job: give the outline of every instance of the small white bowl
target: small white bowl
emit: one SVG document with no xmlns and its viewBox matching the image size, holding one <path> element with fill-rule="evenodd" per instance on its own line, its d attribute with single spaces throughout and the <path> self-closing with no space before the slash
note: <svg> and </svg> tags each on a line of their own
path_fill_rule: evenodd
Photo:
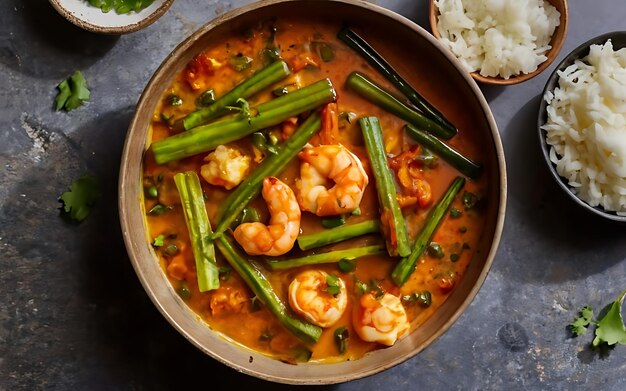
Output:
<svg viewBox="0 0 626 391">
<path fill-rule="evenodd" d="M 86 30 L 98 33 L 109 34 L 123 34 L 133 32 L 148 26 L 154 22 L 168 10 L 174 0 L 156 0 L 149 6 L 138 12 L 131 12 L 127 14 L 117 14 L 114 10 L 104 13 L 100 8 L 92 6 L 85 0 L 49 0 L 52 5 L 61 15 L 74 24 Z"/>
</svg>

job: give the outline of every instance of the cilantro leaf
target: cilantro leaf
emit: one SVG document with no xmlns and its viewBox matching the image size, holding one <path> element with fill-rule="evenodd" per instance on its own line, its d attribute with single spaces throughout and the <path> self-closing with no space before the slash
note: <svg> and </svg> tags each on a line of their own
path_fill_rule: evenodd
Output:
<svg viewBox="0 0 626 391">
<path fill-rule="evenodd" d="M 117 14 L 127 14 L 133 11 L 138 12 L 142 10 L 152 4 L 155 0 L 86 0 L 93 6 L 101 9 L 103 13 L 107 13 L 113 9 Z"/>
<path fill-rule="evenodd" d="M 154 238 L 154 240 L 152 244 L 155 247 L 160 247 L 164 246 L 165 236 L 162 234 L 161 234 Z"/>
<path fill-rule="evenodd" d="M 62 214 L 66 215 L 72 220 L 76 222 L 82 222 L 89 214 L 93 205 L 99 197 L 100 194 L 98 182 L 94 176 L 86 175 L 76 180 L 72 183 L 69 191 L 65 192 L 59 197 L 59 201 L 63 203 Z"/>
<path fill-rule="evenodd" d="M 90 98 L 90 92 L 83 74 L 79 71 L 75 71 L 68 79 L 62 81 L 58 86 L 59 92 L 55 99 L 55 107 L 57 111 L 64 109 L 67 111 L 73 110 L 79 107 Z"/>
<path fill-rule="evenodd" d="M 598 320 L 595 332 L 595 338 L 592 344 L 595 348 L 603 342 L 609 345 L 622 344 L 626 344 L 626 328 L 621 313 L 622 304 L 626 295 L 626 289 L 613 303 L 607 313 L 602 318 Z"/>
<path fill-rule="evenodd" d="M 573 335 L 578 336 L 585 334 L 587 332 L 588 328 L 592 322 L 593 316 L 593 309 L 589 306 L 585 306 L 579 311 L 579 315 L 570 325 L 570 330 Z"/>
</svg>

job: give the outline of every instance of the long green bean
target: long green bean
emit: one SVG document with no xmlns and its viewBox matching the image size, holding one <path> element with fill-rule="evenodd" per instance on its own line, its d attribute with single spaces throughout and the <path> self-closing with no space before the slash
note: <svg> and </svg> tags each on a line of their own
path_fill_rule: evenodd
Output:
<svg viewBox="0 0 626 391">
<path fill-rule="evenodd" d="M 456 127 L 451 123 L 431 104 L 424 98 L 403 78 L 398 73 L 390 64 L 361 37 L 349 28 L 345 27 L 338 32 L 337 36 L 349 46 L 360 54 L 376 69 L 383 75 L 401 92 L 427 117 L 435 121 L 448 130 L 451 135 L 458 133 Z"/>
<path fill-rule="evenodd" d="M 417 142 L 449 163 L 463 174 L 473 179 L 477 179 L 480 175 L 481 171 L 481 167 L 435 137 L 424 132 L 409 124 L 404 127 L 406 132 L 406 133 Z"/>
<path fill-rule="evenodd" d="M 158 141 L 152 144 L 152 149 L 156 163 L 161 164 L 211 150 L 218 146 L 244 137 L 258 130 L 273 126 L 289 118 L 300 114 L 336 99 L 336 93 L 329 79 L 323 79 L 299 90 L 300 94 L 288 94 L 259 105 L 256 109 L 258 114 L 248 117 L 242 115 L 218 121 L 192 129 Z"/>
<path fill-rule="evenodd" d="M 277 176 L 296 155 L 319 129 L 321 125 L 321 119 L 319 113 L 313 113 L 296 131 L 285 143 L 279 146 L 276 154 L 269 154 L 257 168 L 251 173 L 247 177 L 227 198 L 223 203 L 223 207 L 218 210 L 216 232 L 223 232 L 228 228 L 241 212 L 261 191 L 263 179 L 268 176 Z"/>
<path fill-rule="evenodd" d="M 375 220 L 368 220 L 355 224 L 345 225 L 334 228 L 328 229 L 312 234 L 302 235 L 297 238 L 298 245 L 303 250 L 308 250 L 339 242 L 367 234 L 380 232 L 379 222 Z"/>
<path fill-rule="evenodd" d="M 210 222 L 208 218 L 201 186 L 199 179 L 195 171 L 191 171 L 183 173 L 178 173 L 173 176 L 179 193 L 193 253 L 195 260 L 196 270 L 198 282 L 198 289 L 202 292 L 219 288 L 219 273 L 216 261 L 213 243 L 206 239 L 212 234 Z"/>
<path fill-rule="evenodd" d="M 406 121 L 437 136 L 448 139 L 456 134 L 451 132 L 447 128 L 443 127 L 438 123 L 425 116 L 421 113 L 408 107 L 401 102 L 388 92 L 370 80 L 364 75 L 358 72 L 352 72 L 348 77 L 346 83 L 353 90 L 366 99 Z"/>
<path fill-rule="evenodd" d="M 442 198 L 430 213 L 421 231 L 415 241 L 410 255 L 402 259 L 396 266 L 393 271 L 391 276 L 396 285 L 401 286 L 407 281 L 409 277 L 415 270 L 418 259 L 430 242 L 436 230 L 445 217 L 446 213 L 454 199 L 465 183 L 464 177 L 456 177 L 453 181 Z"/>
<path fill-rule="evenodd" d="M 281 60 L 275 62 L 260 70 L 236 86 L 209 106 L 201 108 L 187 115 L 183 120 L 184 129 L 188 130 L 228 112 L 227 106 L 232 105 L 240 98 L 247 98 L 253 95 L 267 87 L 285 78 L 291 73 L 288 64 Z"/>
<path fill-rule="evenodd" d="M 372 246 L 362 247 L 343 250 L 338 250 L 325 253 L 307 255 L 299 258 L 285 259 L 268 258 L 264 260 L 272 270 L 279 270 L 293 268 L 301 266 L 331 263 L 336 263 L 343 259 L 354 259 L 371 255 L 377 255 L 385 253 L 385 247 L 381 245 L 374 245 Z"/>
<path fill-rule="evenodd" d="M 359 121 L 361 127 L 375 180 L 381 212 L 381 227 L 386 239 L 387 249 L 390 255 L 394 256 L 398 255 L 403 257 L 409 255 L 411 251 L 410 244 L 403 215 L 397 200 L 397 195 L 391 172 L 387 161 L 381 127 L 376 117 L 362 117 Z"/>
<path fill-rule="evenodd" d="M 289 311 L 274 290 L 271 284 L 257 264 L 252 261 L 247 260 L 235 247 L 233 241 L 228 234 L 224 234 L 216 239 L 216 245 L 229 264 L 241 277 L 252 291 L 261 301 L 278 319 L 283 325 L 287 329 L 297 337 L 307 342 L 317 342 L 322 334 L 322 329 L 315 325 L 303 321 L 290 315 Z"/>
</svg>

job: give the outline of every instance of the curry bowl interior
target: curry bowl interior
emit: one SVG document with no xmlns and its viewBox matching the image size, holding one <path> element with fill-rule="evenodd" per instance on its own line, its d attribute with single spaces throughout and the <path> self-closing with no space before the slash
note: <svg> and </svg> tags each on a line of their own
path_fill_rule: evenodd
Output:
<svg viewBox="0 0 626 391">
<path fill-rule="evenodd" d="M 556 170 L 556 165 L 550 161 L 550 145 L 546 142 L 547 132 L 540 127 L 546 124 L 548 119 L 547 108 L 547 102 L 543 98 L 548 91 L 553 91 L 558 86 L 559 78 L 558 72 L 562 71 L 574 63 L 575 61 L 586 57 L 589 53 L 590 46 L 595 44 L 600 45 L 611 39 L 615 51 L 621 48 L 626 48 L 626 31 L 617 31 L 608 33 L 595 37 L 580 45 L 567 55 L 555 69 L 547 81 L 541 96 L 542 97 L 539 108 L 538 123 L 538 130 L 540 145 L 544 159 L 553 177 L 559 186 L 566 194 L 570 198 L 577 204 L 592 214 L 602 217 L 615 222 L 626 223 L 626 216 L 620 216 L 613 212 L 607 211 L 600 207 L 594 207 L 582 200 L 574 194 L 566 179 L 560 176 Z"/>
<path fill-rule="evenodd" d="M 329 1 L 325 2 L 311 1 L 272 0 L 255 3 L 229 13 L 210 22 L 182 43 L 165 59 L 143 92 L 129 130 L 122 159 L 119 188 L 120 194 L 120 216 L 125 242 L 134 268 L 149 296 L 160 311 L 177 330 L 200 349 L 214 358 L 242 372 L 268 380 L 293 384 L 319 384 L 344 382 L 376 373 L 404 361 L 422 350 L 449 328 L 471 302 L 484 280 L 495 255 L 503 225 L 506 193 L 506 180 L 503 152 L 496 125 L 486 102 L 477 86 L 449 53 L 445 52 L 427 32 L 412 22 L 390 11 L 363 1 Z M 391 347 L 375 351 L 358 360 L 329 364 L 286 364 L 240 346 L 213 331 L 179 298 L 163 273 L 148 239 L 145 212 L 142 208 L 141 167 L 149 136 L 150 122 L 159 100 L 178 72 L 195 56 L 217 38 L 240 31 L 246 26 L 264 19 L 283 15 L 305 15 L 309 18 L 331 18 L 367 32 L 367 38 L 384 55 L 396 51 L 403 54 L 403 62 L 394 65 L 401 74 L 412 75 L 410 80 L 419 82 L 418 89 L 454 122 L 467 124 L 482 147 L 480 160 L 485 164 L 489 182 L 486 224 L 479 246 L 465 275 L 443 305 L 420 327 Z"/>
</svg>

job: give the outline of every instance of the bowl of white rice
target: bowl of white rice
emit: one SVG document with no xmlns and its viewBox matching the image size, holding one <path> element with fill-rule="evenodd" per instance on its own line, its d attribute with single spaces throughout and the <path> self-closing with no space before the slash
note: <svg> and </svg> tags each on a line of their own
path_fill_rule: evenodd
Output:
<svg viewBox="0 0 626 391">
<path fill-rule="evenodd" d="M 485 84 L 509 85 L 525 81 L 537 75 L 549 66 L 557 56 L 565 39 L 568 23 L 568 8 L 566 0 L 430 0 L 430 23 L 433 34 L 461 63 L 474 79 Z"/>
<path fill-rule="evenodd" d="M 626 223 L 626 30 L 602 35 L 586 42 L 567 55 L 550 77 L 543 92 L 538 118 L 539 136 L 543 154 L 551 172 L 559 185 L 577 203 L 589 211 L 610 220 Z"/>
</svg>

